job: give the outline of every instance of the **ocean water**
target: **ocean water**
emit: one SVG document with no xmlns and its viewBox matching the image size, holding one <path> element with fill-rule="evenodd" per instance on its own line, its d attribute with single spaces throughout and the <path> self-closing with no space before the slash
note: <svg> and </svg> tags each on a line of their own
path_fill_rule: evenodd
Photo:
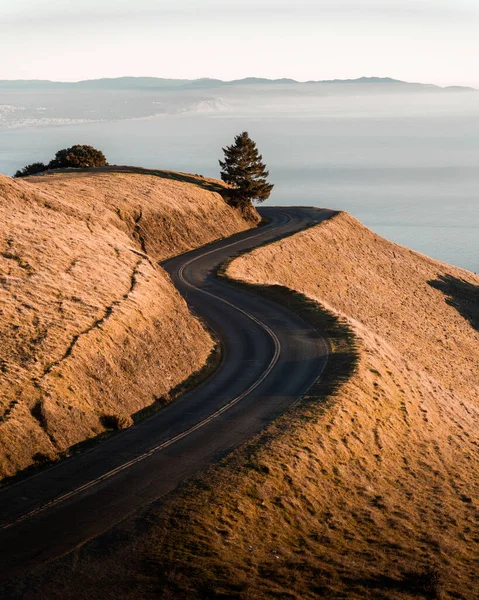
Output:
<svg viewBox="0 0 479 600">
<path fill-rule="evenodd" d="M 25 164 L 39 160 L 48 161 L 58 149 L 77 143 L 88 143 L 102 149 L 111 163 L 177 170 L 219 177 L 218 161 L 222 147 L 230 143 L 236 133 L 245 130 L 256 140 L 270 171 L 270 178 L 275 187 L 268 204 L 285 205 L 311 205 L 346 210 L 380 235 L 435 258 L 475 272 L 479 272 L 479 93 L 462 95 L 390 98 L 310 98 L 302 104 L 296 97 L 264 98 L 257 102 L 250 98 L 238 100 L 233 107 L 228 98 L 218 100 L 220 110 L 194 111 L 136 119 L 94 122 L 59 126 L 0 128 L 0 172 L 10 175 Z"/>
</svg>

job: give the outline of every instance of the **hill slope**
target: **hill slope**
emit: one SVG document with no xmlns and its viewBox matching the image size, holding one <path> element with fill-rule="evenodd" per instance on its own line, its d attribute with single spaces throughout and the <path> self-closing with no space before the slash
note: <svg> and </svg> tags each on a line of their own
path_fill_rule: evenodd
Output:
<svg viewBox="0 0 479 600">
<path fill-rule="evenodd" d="M 222 184 L 197 177 L 162 172 L 157 175 L 106 172 L 102 173 L 62 174 L 18 180 L 0 176 L 0 267 L 2 295 L 0 309 L 0 348 L 2 377 L 0 387 L 0 476 L 10 475 L 44 457 L 53 457 L 70 446 L 104 431 L 109 417 L 127 420 L 129 416 L 162 397 L 167 398 L 169 391 L 203 366 L 214 344 L 208 333 L 192 315 L 163 270 L 155 262 L 251 226 L 214 191 Z"/>
<path fill-rule="evenodd" d="M 302 292 L 356 321 L 394 347 L 406 359 L 412 362 L 416 371 L 420 368 L 435 377 L 443 390 L 450 389 L 456 394 L 461 393 L 471 399 L 479 399 L 478 360 L 479 328 L 477 310 L 477 288 L 479 278 L 471 273 L 436 261 L 383 239 L 366 228 L 347 213 L 341 213 L 328 222 L 277 244 L 257 250 L 235 261 L 228 272 L 235 278 L 281 284 Z"/>
<path fill-rule="evenodd" d="M 410 600 L 448 598 L 478 599 L 477 560 L 479 553 L 479 469 L 478 310 L 479 276 L 438 262 L 380 238 L 349 215 L 342 213 L 315 227 L 235 259 L 228 268 L 229 275 L 252 283 L 281 284 L 300 291 L 324 306 L 354 334 L 357 363 L 349 378 L 325 397 L 320 386 L 258 438 L 165 503 L 122 524 L 112 532 L 18 584 L 23 599 L 136 598 L 194 599 L 237 598 L 307 600 L 327 598 Z M 347 352 L 343 342 L 332 339 L 333 359 Z"/>
<path fill-rule="evenodd" d="M 417 591 L 426 594 L 428 586 L 420 581 L 436 564 L 446 597 L 477 598 L 477 559 L 479 551 L 479 487 L 476 475 L 479 464 L 479 276 L 441 263 L 380 238 L 344 212 L 323 224 L 268 247 L 259 249 L 232 262 L 228 275 L 248 281 L 284 285 L 308 295 L 347 320 L 356 335 L 361 353 L 357 372 L 341 390 L 336 407 L 314 426 L 289 439 L 290 455 L 286 462 L 291 470 L 293 496 L 298 498 L 299 506 L 278 519 L 267 531 L 280 530 L 288 553 L 294 552 L 301 539 L 307 540 L 308 525 L 318 534 L 304 553 L 308 565 L 324 562 L 324 593 L 342 593 L 353 590 L 362 598 L 373 592 L 393 598 Z M 295 577 L 307 585 L 309 575 L 294 575 L 293 568 L 286 568 L 282 578 Z M 310 502 L 315 510 L 315 519 L 303 521 Z"/>
</svg>

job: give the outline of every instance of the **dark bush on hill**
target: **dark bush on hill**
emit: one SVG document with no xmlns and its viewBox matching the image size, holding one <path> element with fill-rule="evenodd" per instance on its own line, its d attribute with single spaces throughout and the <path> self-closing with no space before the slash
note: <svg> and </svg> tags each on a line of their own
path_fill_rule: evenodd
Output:
<svg viewBox="0 0 479 600">
<path fill-rule="evenodd" d="M 46 171 L 48 167 L 44 164 L 40 162 L 36 162 L 26 166 L 22 169 L 17 171 L 14 176 L 15 178 L 24 177 L 37 174 Z"/>
<path fill-rule="evenodd" d="M 133 420 L 130 416 L 126 414 L 119 413 L 117 414 L 110 414 L 101 416 L 100 421 L 103 426 L 107 429 L 114 430 L 121 430 L 127 428 L 133 424 Z"/>
<path fill-rule="evenodd" d="M 79 168 L 96 167 L 109 166 L 105 156 L 102 151 L 98 150 L 91 146 L 87 145 L 75 145 L 69 148 L 60 150 L 56 153 L 55 158 L 49 163 L 49 168 L 53 169 L 66 168 Z"/>
<path fill-rule="evenodd" d="M 89 145 L 75 145 L 71 147 L 57 151 L 55 157 L 48 165 L 38 162 L 25 166 L 22 170 L 18 170 L 14 176 L 16 178 L 21 177 L 25 177 L 43 172 L 49 169 L 80 168 L 97 167 L 109 166 L 106 158 L 102 151 L 96 149 Z"/>
</svg>

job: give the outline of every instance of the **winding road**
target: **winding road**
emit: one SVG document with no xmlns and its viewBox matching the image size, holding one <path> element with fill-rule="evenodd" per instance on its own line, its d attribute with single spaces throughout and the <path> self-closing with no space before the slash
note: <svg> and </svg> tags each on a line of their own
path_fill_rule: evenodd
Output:
<svg viewBox="0 0 479 600">
<path fill-rule="evenodd" d="M 214 374 L 193 390 L 147 419 L 113 436 L 84 453 L 66 460 L 31 477 L 0 490 L 0 578 L 4 579 L 25 573 L 47 561 L 62 555 L 107 530 L 130 514 L 174 490 L 185 480 L 216 461 L 263 429 L 307 391 L 321 373 L 327 361 L 329 344 L 298 316 L 275 303 L 237 287 L 215 277 L 216 268 L 231 256 L 294 233 L 330 217 L 335 211 L 310 208 L 268 208 L 259 210 L 270 221 L 267 225 L 241 233 L 169 260 L 162 264 L 193 311 L 204 319 L 222 341 L 222 362 Z"/>
</svg>

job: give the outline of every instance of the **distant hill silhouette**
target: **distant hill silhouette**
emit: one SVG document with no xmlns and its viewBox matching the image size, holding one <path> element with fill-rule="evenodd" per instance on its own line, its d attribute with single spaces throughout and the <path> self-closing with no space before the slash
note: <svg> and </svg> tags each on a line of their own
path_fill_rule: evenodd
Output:
<svg viewBox="0 0 479 600">
<path fill-rule="evenodd" d="M 376 86 L 383 89 L 390 87 L 414 91 L 478 91 L 468 87 L 456 86 L 442 87 L 431 84 L 413 83 L 398 80 L 386 77 L 363 77 L 356 79 L 346 79 L 324 80 L 301 82 L 289 78 L 273 79 L 250 77 L 228 81 L 224 81 L 219 79 L 203 78 L 193 80 L 183 79 L 171 79 L 151 77 L 120 77 L 118 78 L 106 78 L 73 82 L 60 82 L 45 80 L 0 80 L 0 90 L 73 90 L 78 89 L 101 90 L 139 90 L 156 89 L 163 90 L 205 88 L 216 88 L 226 86 L 247 86 L 256 85 L 267 86 L 280 85 L 303 86 L 319 85 L 330 86 Z"/>
</svg>

